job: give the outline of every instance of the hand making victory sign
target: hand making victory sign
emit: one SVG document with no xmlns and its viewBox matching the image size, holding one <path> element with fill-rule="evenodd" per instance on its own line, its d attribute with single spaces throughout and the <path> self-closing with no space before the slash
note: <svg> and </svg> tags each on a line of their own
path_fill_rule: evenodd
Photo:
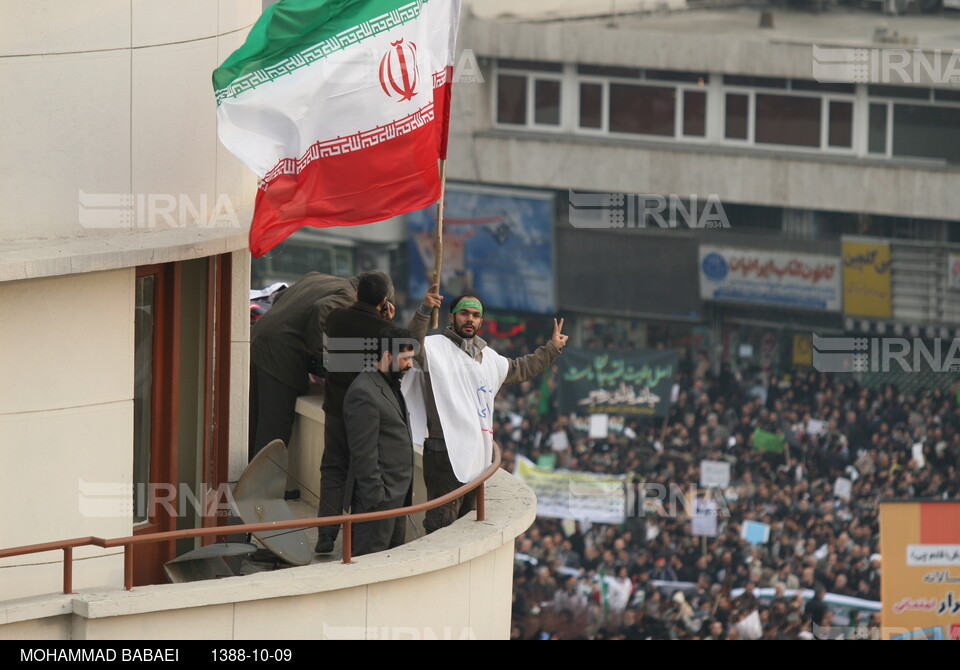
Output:
<svg viewBox="0 0 960 670">
<path fill-rule="evenodd" d="M 559 319 L 559 322 L 555 317 L 554 322 L 555 326 L 551 340 L 558 350 L 562 350 L 570 336 L 568 336 L 561 333 L 564 322 L 563 318 Z"/>
</svg>

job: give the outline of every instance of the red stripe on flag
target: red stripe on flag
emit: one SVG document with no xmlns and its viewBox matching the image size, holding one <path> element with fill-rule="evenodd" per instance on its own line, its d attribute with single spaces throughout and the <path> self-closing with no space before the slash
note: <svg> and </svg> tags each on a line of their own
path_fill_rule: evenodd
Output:
<svg viewBox="0 0 960 670">
<path fill-rule="evenodd" d="M 283 160 L 264 180 L 258 193 L 250 235 L 250 248 L 253 257 L 260 257 L 303 226 L 324 227 L 367 224 L 430 206 L 440 198 L 440 179 L 437 161 L 441 147 L 445 150 L 446 138 L 442 118 L 449 120 L 450 71 L 445 82 L 434 89 L 433 120 L 420 127 L 368 146 L 366 142 L 346 150 L 331 150 L 327 142 L 317 145 L 300 160 Z M 375 130 L 357 136 L 374 135 Z"/>
<path fill-rule="evenodd" d="M 437 116 L 440 123 L 439 132 L 439 158 L 443 160 L 447 158 L 452 92 L 453 70 L 453 66 L 447 66 L 445 72 L 445 79 L 442 86 L 438 87 L 435 91 L 439 91 L 440 95 L 435 97 L 435 103 L 437 111 Z"/>
<path fill-rule="evenodd" d="M 943 503 L 920 503 L 920 544 L 960 544 L 960 503 Z"/>
</svg>

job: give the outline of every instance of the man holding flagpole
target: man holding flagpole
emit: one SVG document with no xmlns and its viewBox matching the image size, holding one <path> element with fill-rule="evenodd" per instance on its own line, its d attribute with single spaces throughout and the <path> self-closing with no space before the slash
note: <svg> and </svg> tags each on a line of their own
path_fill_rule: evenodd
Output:
<svg viewBox="0 0 960 670">
<path fill-rule="evenodd" d="M 520 383 L 534 377 L 548 367 L 559 356 L 569 337 L 562 333 L 563 319 L 555 320 L 552 339 L 533 353 L 516 359 L 508 359 L 496 353 L 477 334 L 482 324 L 484 306 L 478 296 L 469 292 L 451 302 L 449 327 L 441 334 L 425 338 L 424 347 L 416 360 L 424 374 L 408 374 L 404 379 L 404 394 L 410 410 L 415 442 L 424 435 L 423 470 L 428 498 L 432 500 L 456 489 L 479 476 L 492 461 L 494 399 L 501 385 Z M 427 534 L 449 525 L 475 508 L 476 491 L 445 505 L 427 511 L 424 524 Z"/>
</svg>

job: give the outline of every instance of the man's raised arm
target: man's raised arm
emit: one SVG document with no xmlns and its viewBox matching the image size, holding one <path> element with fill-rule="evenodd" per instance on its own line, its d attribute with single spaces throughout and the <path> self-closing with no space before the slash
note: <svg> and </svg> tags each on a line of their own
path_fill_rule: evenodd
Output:
<svg viewBox="0 0 960 670">
<path fill-rule="evenodd" d="M 550 342 L 538 348 L 535 352 L 519 358 L 508 359 L 509 366 L 507 374 L 503 384 L 517 384 L 532 378 L 547 368 L 560 354 L 568 339 L 567 335 L 562 334 L 563 320 L 554 319 L 555 326 Z"/>
</svg>

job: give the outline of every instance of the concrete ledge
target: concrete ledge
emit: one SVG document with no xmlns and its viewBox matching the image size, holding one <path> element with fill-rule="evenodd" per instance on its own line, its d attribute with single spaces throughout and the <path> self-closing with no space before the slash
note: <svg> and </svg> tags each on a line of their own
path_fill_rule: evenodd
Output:
<svg viewBox="0 0 960 670">
<path fill-rule="evenodd" d="M 68 595 L 61 594 L 52 596 L 37 596 L 8 602 L 0 605 L 0 626 L 20 622 L 59 616 L 74 613 L 74 604 L 79 595 L 75 594 Z M 0 640 L 4 636 L 0 635 Z"/>
<path fill-rule="evenodd" d="M 325 420 L 324 413 L 322 407 L 324 399 L 324 394 L 312 394 L 298 397 L 296 404 L 296 413 L 307 417 L 322 424 Z"/>
<path fill-rule="evenodd" d="M 180 261 L 227 253 L 246 248 L 248 239 L 247 228 L 189 228 L 131 232 L 109 231 L 101 235 L 89 235 L 67 238 L 5 241 L 0 252 L 0 282 L 69 275 Z M 238 212 L 238 218 L 249 223 L 251 212 Z"/>
<path fill-rule="evenodd" d="M 336 592 L 387 582 L 401 583 L 406 579 L 454 568 L 467 570 L 476 561 L 500 555 L 504 549 L 513 556 L 512 541 L 535 519 L 535 496 L 528 487 L 505 471 L 499 471 L 487 482 L 486 497 L 487 521 L 479 522 L 471 515 L 442 530 L 392 550 L 357 558 L 352 565 L 330 562 L 205 582 L 138 587 L 131 591 L 116 590 L 38 597 L 0 604 L 0 624 L 13 623 L 71 614 L 76 618 L 89 621 L 156 613 L 163 614 L 177 612 L 186 617 L 184 610 L 285 598 L 300 597 Z M 73 631 L 86 631 L 80 621 L 75 621 Z M 512 580 L 511 574 L 497 574 L 497 580 Z M 0 625 L 0 638 L 6 637 Z M 435 596 L 441 598 L 445 592 L 441 591 Z"/>
</svg>

